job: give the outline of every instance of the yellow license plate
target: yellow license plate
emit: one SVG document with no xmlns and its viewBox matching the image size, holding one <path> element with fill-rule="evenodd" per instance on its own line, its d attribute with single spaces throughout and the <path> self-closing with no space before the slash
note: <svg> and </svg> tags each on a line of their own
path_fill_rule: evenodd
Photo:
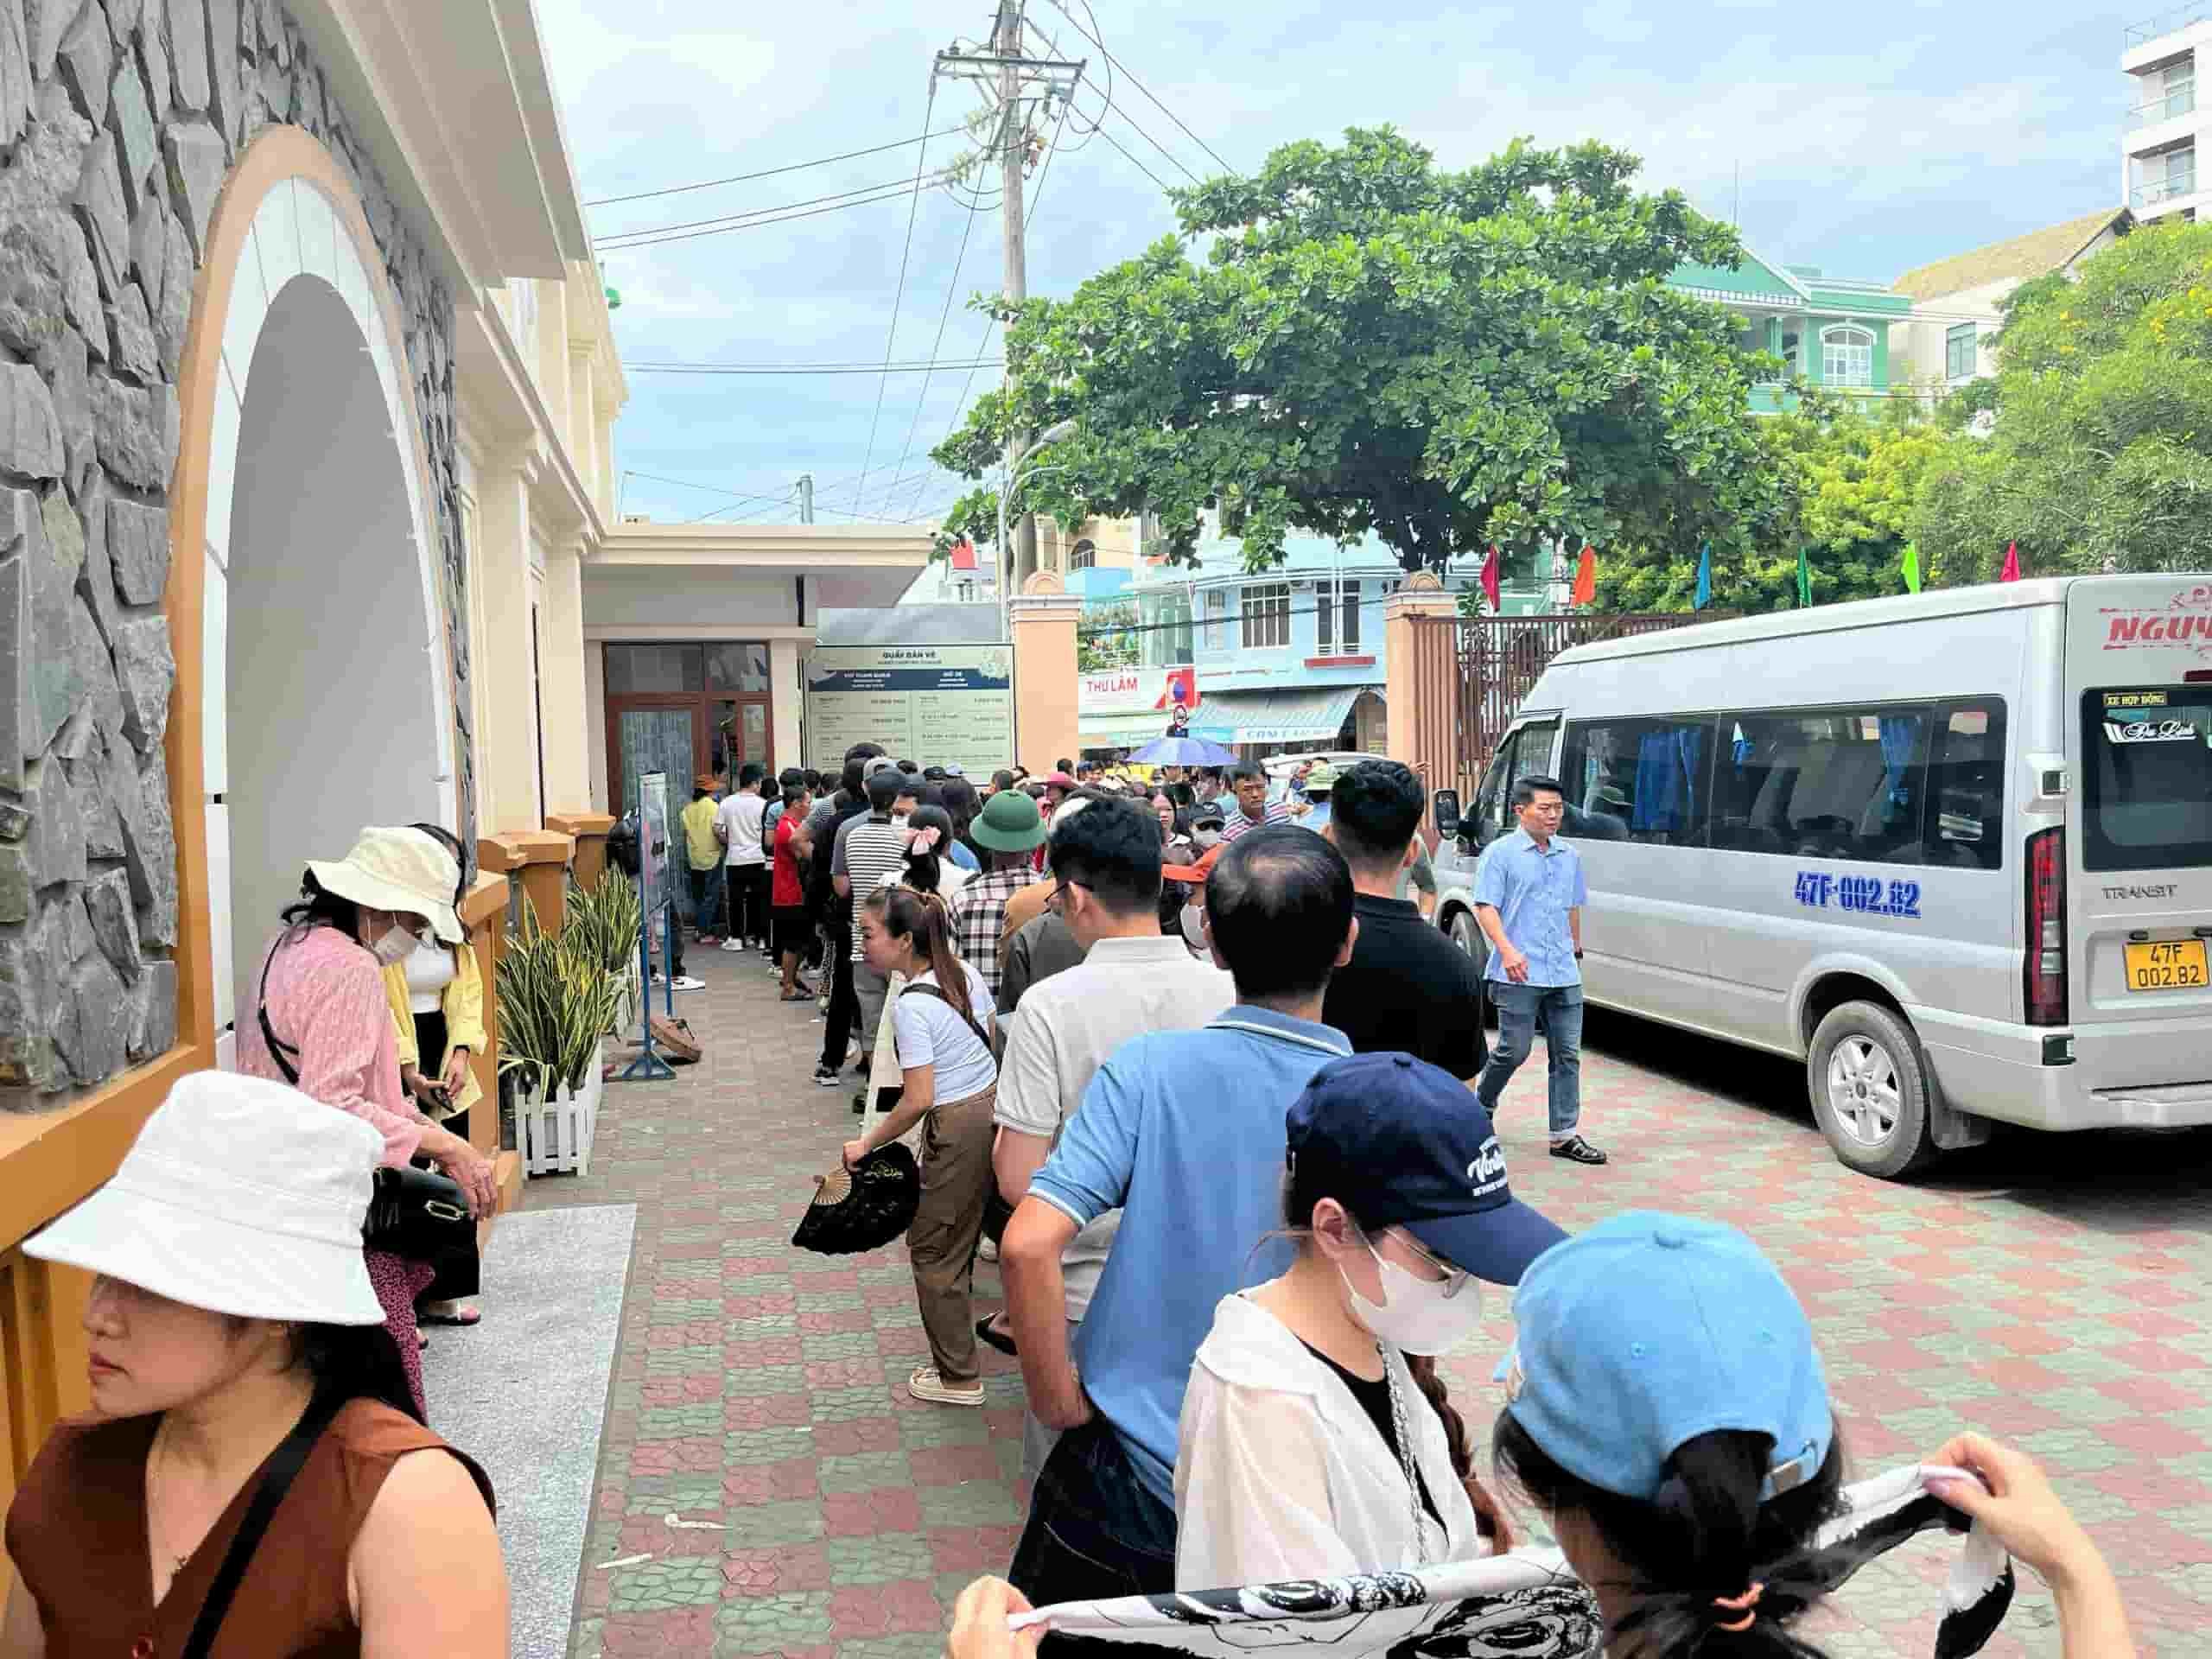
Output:
<svg viewBox="0 0 2212 1659">
<path fill-rule="evenodd" d="M 2208 947 L 2201 939 L 2125 944 L 2126 985 L 2131 991 L 2152 991 L 2183 988 L 2204 988 L 2208 984 Z"/>
</svg>

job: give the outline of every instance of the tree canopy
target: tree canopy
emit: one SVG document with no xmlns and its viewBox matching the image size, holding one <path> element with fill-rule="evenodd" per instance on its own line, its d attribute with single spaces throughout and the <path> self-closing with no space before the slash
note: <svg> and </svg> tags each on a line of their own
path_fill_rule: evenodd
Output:
<svg viewBox="0 0 2212 1659">
<path fill-rule="evenodd" d="M 995 472 L 1007 433 L 1077 422 L 1023 490 L 1019 505 L 1067 522 L 1152 511 L 1175 558 L 1191 557 L 1209 509 L 1255 569 L 1279 561 L 1292 531 L 1350 541 L 1372 533 L 1410 571 L 1495 544 L 1525 557 L 1550 536 L 1608 546 L 1694 547 L 1702 536 L 1749 537 L 1783 506 L 1745 393 L 1774 364 L 1748 351 L 1726 310 L 1664 286 L 1683 261 L 1732 265 L 1742 254 L 1733 230 L 1697 214 L 1678 192 L 1636 192 L 1637 157 L 1597 143 L 1542 150 L 1522 142 L 1463 172 L 1439 171 L 1429 151 L 1387 129 L 1349 130 L 1339 146 L 1302 141 L 1274 150 L 1259 173 L 1172 192 L 1182 232 L 1090 279 L 1066 300 L 1033 299 L 1007 316 L 1008 376 L 933 456 L 971 480 Z M 987 488 L 956 505 L 948 525 L 988 541 L 997 501 Z"/>
<path fill-rule="evenodd" d="M 2157 225 L 2140 228 L 2084 264 L 2078 282 L 2040 281 L 2015 292 L 2000 338 L 1994 432 L 1986 441 L 1961 440 L 1928 478 L 1911 522 L 1933 580 L 1953 584 L 1992 579 L 2010 542 L 2017 541 L 2028 575 L 2200 569 L 2212 566 L 2212 226 Z"/>
</svg>

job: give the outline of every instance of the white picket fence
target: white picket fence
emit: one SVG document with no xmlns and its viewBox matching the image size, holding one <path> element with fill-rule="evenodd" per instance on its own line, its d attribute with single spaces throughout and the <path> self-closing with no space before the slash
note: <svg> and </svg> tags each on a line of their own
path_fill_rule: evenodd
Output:
<svg viewBox="0 0 2212 1659">
<path fill-rule="evenodd" d="M 583 1087 L 574 1094 L 558 1089 L 549 1102 L 526 1092 L 518 1095 L 515 1113 L 516 1141 L 526 1177 L 558 1173 L 588 1174 L 597 1118 L 604 1090 L 601 1062 L 596 1058 L 588 1071 Z"/>
</svg>

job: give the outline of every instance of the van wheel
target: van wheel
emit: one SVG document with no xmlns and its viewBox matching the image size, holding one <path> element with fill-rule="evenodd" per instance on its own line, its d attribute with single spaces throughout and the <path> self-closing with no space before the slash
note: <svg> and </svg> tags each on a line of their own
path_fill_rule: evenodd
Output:
<svg viewBox="0 0 2212 1659">
<path fill-rule="evenodd" d="M 1452 944 L 1471 958 L 1478 955 L 1478 934 L 1471 914 L 1463 911 L 1453 916 L 1449 931 Z"/>
<path fill-rule="evenodd" d="M 1840 1005 L 1819 1023 L 1808 1061 L 1808 1088 L 1816 1120 L 1838 1159 L 1851 1169 L 1882 1179 L 1900 1179 L 1929 1161 L 1936 1155 L 1929 1128 L 1929 1082 L 1919 1043 L 1908 1023 L 1887 1007 L 1864 1001 Z"/>
</svg>

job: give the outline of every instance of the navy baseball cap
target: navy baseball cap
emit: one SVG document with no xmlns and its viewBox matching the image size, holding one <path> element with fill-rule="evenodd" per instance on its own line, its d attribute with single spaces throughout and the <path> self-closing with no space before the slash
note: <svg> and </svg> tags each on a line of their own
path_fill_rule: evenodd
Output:
<svg viewBox="0 0 2212 1659">
<path fill-rule="evenodd" d="M 1316 1073 L 1287 1114 L 1287 1148 L 1293 1169 L 1306 1191 L 1338 1199 L 1365 1229 L 1402 1226 L 1434 1255 L 1488 1282 L 1515 1286 L 1537 1256 L 1567 1237 L 1560 1228 L 1510 1194 L 1505 1160 L 1489 1116 L 1465 1085 L 1440 1068 L 1403 1052 L 1377 1052 L 1332 1060 Z"/>
<path fill-rule="evenodd" d="M 1659 1493 L 1673 1456 L 1685 1442 L 1716 1430 L 1758 1433 L 1774 1443 L 1762 1499 L 1799 1487 L 1820 1471 L 1834 1442 L 1834 1422 L 1822 1367 L 1804 1311 L 1781 1274 L 1743 1232 L 1722 1224 L 1648 1211 L 1617 1215 L 1568 1240 L 1534 1265 L 1514 1297 L 1518 1344 L 1502 1368 L 1510 1412 L 1546 1454 L 1573 1474 L 1606 1491 L 1649 1502 Z"/>
</svg>

